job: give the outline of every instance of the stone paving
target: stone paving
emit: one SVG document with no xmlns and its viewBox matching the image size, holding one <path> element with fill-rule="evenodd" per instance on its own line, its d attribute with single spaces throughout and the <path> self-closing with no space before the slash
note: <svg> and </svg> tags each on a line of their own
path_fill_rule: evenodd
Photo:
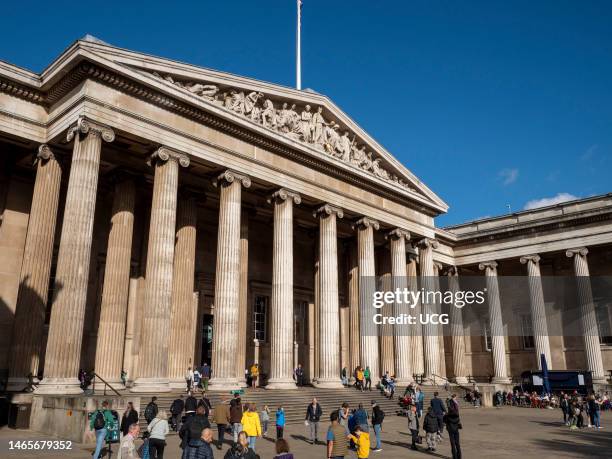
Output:
<svg viewBox="0 0 612 459">
<path fill-rule="evenodd" d="M 610 412 L 602 413 L 602 424 L 604 428 L 600 430 L 586 429 L 579 431 L 571 431 L 560 423 L 561 415 L 560 410 L 543 410 L 507 407 L 500 409 L 465 410 L 462 414 L 463 429 L 461 435 L 463 458 L 540 458 L 611 457 L 612 439 L 612 416 Z M 410 439 L 405 419 L 390 414 L 385 420 L 383 435 L 383 451 L 369 454 L 371 458 L 415 458 L 424 457 L 451 458 L 450 445 L 445 437 L 435 453 L 407 450 Z M 94 448 L 75 445 L 70 452 L 55 452 L 7 451 L 8 440 L 25 439 L 47 439 L 32 431 L 17 431 L 4 428 L 0 430 L 0 458 L 89 458 Z M 293 425 L 285 430 L 296 458 L 325 458 L 324 444 L 312 446 L 304 441 L 305 427 Z M 262 459 L 273 458 L 273 440 L 258 439 L 257 450 Z M 178 436 L 169 436 L 165 459 L 179 458 Z M 215 458 L 222 458 L 227 449 L 226 445 L 221 453 L 215 450 Z M 352 452 L 351 459 L 357 456 Z"/>
</svg>

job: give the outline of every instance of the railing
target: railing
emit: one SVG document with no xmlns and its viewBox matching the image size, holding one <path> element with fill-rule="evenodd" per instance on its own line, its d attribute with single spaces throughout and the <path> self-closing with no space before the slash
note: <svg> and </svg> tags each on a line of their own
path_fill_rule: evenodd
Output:
<svg viewBox="0 0 612 459">
<path fill-rule="evenodd" d="M 92 389 L 95 395 L 96 378 L 97 379 L 104 383 L 103 390 L 104 397 L 106 394 L 107 387 L 111 389 L 117 396 L 121 396 L 121 394 L 109 383 L 101 377 L 96 373 L 94 371 L 93 375 L 94 377 L 92 383 L 93 389 Z"/>
<path fill-rule="evenodd" d="M 438 385 L 436 383 L 436 378 L 446 382 L 449 385 L 453 385 L 457 387 L 461 388 L 465 390 L 470 391 L 473 389 L 471 388 L 455 382 L 451 382 L 448 378 L 438 375 L 434 374 L 431 374 L 432 378 L 430 378 L 434 384 L 434 385 Z"/>
</svg>

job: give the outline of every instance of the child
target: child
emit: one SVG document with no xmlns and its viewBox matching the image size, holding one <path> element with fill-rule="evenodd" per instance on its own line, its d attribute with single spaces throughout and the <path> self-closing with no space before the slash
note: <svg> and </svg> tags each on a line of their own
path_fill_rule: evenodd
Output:
<svg viewBox="0 0 612 459">
<path fill-rule="evenodd" d="M 268 424 L 270 419 L 270 412 L 268 406 L 269 405 L 264 405 L 263 409 L 261 413 L 261 421 L 263 425 L 263 436 L 267 435 Z"/>
<path fill-rule="evenodd" d="M 283 438 L 284 427 L 285 425 L 285 415 L 284 410 L 282 406 L 279 406 L 276 413 L 276 424 L 277 440 Z"/>
<path fill-rule="evenodd" d="M 370 447 L 370 442 L 369 433 L 361 431 L 361 426 L 357 425 L 353 434 L 349 435 L 357 447 L 357 455 L 358 459 L 365 459 L 369 457 Z"/>
<path fill-rule="evenodd" d="M 438 438 L 438 433 L 439 429 L 438 420 L 437 416 L 432 412 L 432 407 L 429 407 L 426 415 L 423 422 L 423 427 L 426 433 L 426 437 L 428 448 L 427 450 L 432 452 L 436 450 L 436 445 Z"/>
</svg>

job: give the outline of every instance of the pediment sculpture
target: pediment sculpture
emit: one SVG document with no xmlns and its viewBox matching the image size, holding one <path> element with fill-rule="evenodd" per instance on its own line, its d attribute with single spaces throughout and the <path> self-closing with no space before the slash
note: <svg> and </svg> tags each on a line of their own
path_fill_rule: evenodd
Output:
<svg viewBox="0 0 612 459">
<path fill-rule="evenodd" d="M 328 121 L 324 118 L 323 107 L 319 106 L 314 109 L 309 105 L 299 106 L 295 103 L 283 102 L 281 107 L 275 107 L 275 102 L 259 91 L 245 91 L 233 89 L 221 90 L 218 85 L 195 82 L 185 82 L 176 80 L 170 75 L 163 76 L 153 71 L 154 76 L 198 96 L 205 100 L 245 117 L 267 128 L 291 138 L 305 143 L 340 160 L 411 191 L 416 191 L 406 181 L 383 167 L 381 158 L 366 150 L 366 145 L 358 142 L 356 136 L 332 120 Z"/>
</svg>

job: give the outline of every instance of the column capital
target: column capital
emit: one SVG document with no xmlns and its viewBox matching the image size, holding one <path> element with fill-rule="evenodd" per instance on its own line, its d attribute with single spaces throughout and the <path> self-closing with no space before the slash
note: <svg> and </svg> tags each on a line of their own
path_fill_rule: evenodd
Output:
<svg viewBox="0 0 612 459">
<path fill-rule="evenodd" d="M 267 201 L 270 204 L 275 203 L 279 201 L 285 201 L 288 199 L 292 200 L 296 205 L 301 204 L 301 196 L 296 192 L 294 192 L 285 188 L 281 188 L 271 194 Z"/>
<path fill-rule="evenodd" d="M 313 212 L 313 217 L 318 218 L 324 218 L 333 214 L 334 214 L 340 219 L 344 217 L 343 211 L 341 208 L 334 206 L 330 204 L 325 204 L 320 207 Z"/>
<path fill-rule="evenodd" d="M 190 163 L 189 157 L 185 154 L 174 150 L 164 146 L 160 146 L 147 160 L 147 164 L 150 166 L 158 162 L 162 162 L 164 163 L 171 160 L 178 162 L 179 165 L 183 167 L 188 167 Z"/>
<path fill-rule="evenodd" d="M 33 164 L 35 165 L 39 162 L 43 163 L 51 159 L 55 159 L 55 156 L 48 144 L 41 144 L 38 148 L 37 152 L 35 156 Z"/>
<path fill-rule="evenodd" d="M 92 122 L 81 115 L 77 120 L 75 124 L 70 127 L 67 132 L 67 141 L 70 142 L 74 138 L 77 133 L 84 136 L 90 134 L 98 136 L 103 140 L 107 142 L 113 142 L 115 138 L 115 132 L 109 127 Z"/>
<path fill-rule="evenodd" d="M 241 183 L 243 187 L 248 188 L 251 186 L 251 180 L 248 176 L 229 169 L 222 173 L 217 176 L 213 181 L 213 185 L 216 187 L 232 183 L 237 180 Z"/>
<path fill-rule="evenodd" d="M 526 264 L 530 262 L 536 265 L 538 265 L 541 258 L 538 254 L 530 254 L 532 255 L 528 255 L 520 257 L 520 263 L 522 264 Z"/>
<path fill-rule="evenodd" d="M 446 270 L 446 275 L 449 277 L 457 277 L 459 274 L 459 267 L 457 266 L 449 266 Z"/>
<path fill-rule="evenodd" d="M 363 228 L 367 228 L 371 227 L 376 230 L 380 230 L 380 225 L 378 221 L 371 218 L 367 217 L 364 216 L 357 220 L 352 224 L 352 228 L 353 230 Z"/>
<path fill-rule="evenodd" d="M 438 272 L 438 275 L 443 268 L 443 264 L 439 262 L 435 261 L 433 263 L 434 270 Z"/>
<path fill-rule="evenodd" d="M 496 261 L 492 260 L 491 261 L 487 261 L 479 263 L 478 268 L 479 266 L 479 270 L 490 270 L 496 274 L 497 272 L 497 268 L 498 264 Z"/>
<path fill-rule="evenodd" d="M 580 248 L 576 248 L 568 249 L 566 252 L 566 257 L 571 258 L 577 255 L 584 257 L 588 254 L 588 249 L 585 247 L 578 247 Z"/>
<path fill-rule="evenodd" d="M 410 240 L 410 232 L 401 228 L 395 228 L 387 233 L 385 236 L 385 239 L 405 239 L 406 241 Z"/>
<path fill-rule="evenodd" d="M 422 249 L 430 248 L 437 249 L 439 246 L 439 242 L 435 239 L 426 237 L 419 240 L 414 241 L 413 246 Z"/>
</svg>

